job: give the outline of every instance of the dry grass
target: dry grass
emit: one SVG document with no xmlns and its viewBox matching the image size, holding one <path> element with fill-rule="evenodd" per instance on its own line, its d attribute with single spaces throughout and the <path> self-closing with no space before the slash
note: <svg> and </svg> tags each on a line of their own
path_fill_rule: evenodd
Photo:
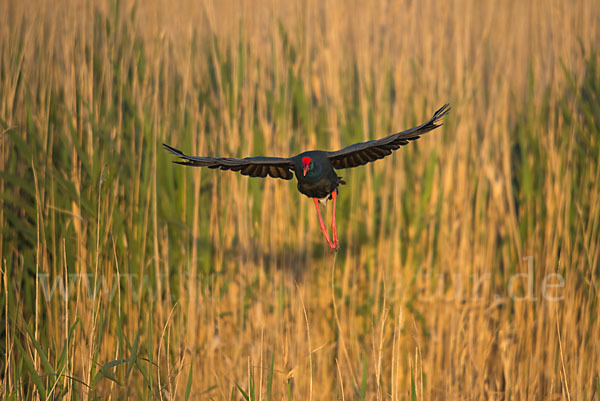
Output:
<svg viewBox="0 0 600 401">
<path fill-rule="evenodd" d="M 537 399 L 598 400 L 600 387 L 600 328 L 598 304 L 600 265 L 600 70 L 594 45 L 600 42 L 600 12 L 595 1 L 375 1 L 234 1 L 105 3 L 45 1 L 0 3 L 0 251 L 2 258 L 0 393 L 7 399 L 386 399 Z M 453 108 L 443 128 L 374 165 L 341 173 L 349 184 L 340 190 L 338 219 L 342 250 L 337 256 L 327 253 L 310 201 L 298 194 L 292 181 L 250 179 L 233 174 L 175 166 L 159 144 L 168 142 L 191 153 L 242 156 L 254 154 L 287 155 L 318 147 L 331 149 L 416 125 L 447 101 Z M 561 283 L 565 286 L 544 291 L 544 285 Z"/>
</svg>

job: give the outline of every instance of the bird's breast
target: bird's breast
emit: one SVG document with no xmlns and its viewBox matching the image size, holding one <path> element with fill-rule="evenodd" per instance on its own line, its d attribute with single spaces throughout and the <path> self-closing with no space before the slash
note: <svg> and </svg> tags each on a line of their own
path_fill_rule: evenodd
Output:
<svg viewBox="0 0 600 401">
<path fill-rule="evenodd" d="M 338 180 L 333 180 L 328 177 L 326 178 L 322 178 L 316 181 L 306 180 L 298 180 L 298 190 L 303 194 L 311 198 L 317 198 L 319 199 L 328 198 L 333 191 L 337 189 L 338 184 Z"/>
</svg>

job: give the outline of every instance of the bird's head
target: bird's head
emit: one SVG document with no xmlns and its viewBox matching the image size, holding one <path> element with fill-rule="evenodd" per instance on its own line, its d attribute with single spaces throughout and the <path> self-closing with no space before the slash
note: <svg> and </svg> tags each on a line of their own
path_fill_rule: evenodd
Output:
<svg viewBox="0 0 600 401">
<path fill-rule="evenodd" d="M 303 172 L 303 176 L 306 176 L 308 171 L 310 170 L 310 168 L 312 161 L 310 157 L 306 156 L 302 158 Z"/>
</svg>

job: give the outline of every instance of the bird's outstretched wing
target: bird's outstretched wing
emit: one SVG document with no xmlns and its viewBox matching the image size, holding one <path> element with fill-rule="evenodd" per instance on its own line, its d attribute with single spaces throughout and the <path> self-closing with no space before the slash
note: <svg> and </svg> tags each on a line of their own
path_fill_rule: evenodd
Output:
<svg viewBox="0 0 600 401">
<path fill-rule="evenodd" d="M 413 140 L 417 139 L 422 135 L 442 125 L 443 124 L 437 122 L 446 115 L 450 109 L 448 103 L 434 113 L 430 120 L 419 126 L 376 140 L 353 144 L 337 151 L 328 152 L 327 155 L 332 164 L 335 169 L 342 169 L 356 167 L 385 157 L 389 155 L 395 150 Z"/>
<path fill-rule="evenodd" d="M 289 158 L 269 157 L 250 157 L 241 159 L 216 157 L 206 157 L 190 156 L 186 155 L 179 150 L 163 143 L 163 147 L 170 152 L 178 156 L 182 159 L 174 162 L 178 164 L 190 166 L 205 167 L 216 169 L 238 171 L 242 174 L 254 177 L 264 177 L 269 176 L 289 180 L 293 178 L 293 163 Z"/>
</svg>

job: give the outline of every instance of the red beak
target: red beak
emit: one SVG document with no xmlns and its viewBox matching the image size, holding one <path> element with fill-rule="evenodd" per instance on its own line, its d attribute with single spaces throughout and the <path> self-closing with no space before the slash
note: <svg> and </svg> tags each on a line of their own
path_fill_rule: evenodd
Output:
<svg viewBox="0 0 600 401">
<path fill-rule="evenodd" d="M 303 176 L 306 176 L 307 172 L 309 171 L 310 165 L 312 161 L 311 158 L 306 156 L 302 158 L 303 170 Z"/>
</svg>

